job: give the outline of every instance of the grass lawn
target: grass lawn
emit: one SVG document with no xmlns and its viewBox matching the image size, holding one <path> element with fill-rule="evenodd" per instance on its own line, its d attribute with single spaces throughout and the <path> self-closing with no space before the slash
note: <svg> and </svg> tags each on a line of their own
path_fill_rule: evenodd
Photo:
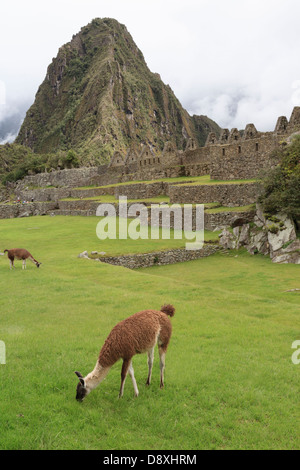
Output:
<svg viewBox="0 0 300 470">
<path fill-rule="evenodd" d="M 292 363 L 292 343 L 299 338 L 300 293 L 285 291 L 300 288 L 299 265 L 275 265 L 262 255 L 252 256 L 242 251 L 216 255 L 192 262 L 133 271 L 76 257 L 83 250 L 104 250 L 110 247 L 96 238 L 96 217 L 34 217 L 0 221 L 0 251 L 17 246 L 29 249 L 37 260 L 43 263 L 39 270 L 29 261 L 26 272 L 21 269 L 21 262 L 16 262 L 16 269 L 11 271 L 6 257 L 0 255 L 0 338 L 6 345 L 6 364 L 0 364 L 0 449 L 93 449 L 120 450 L 267 449 L 300 449 L 299 388 L 300 366 Z M 134 399 L 131 379 L 127 378 L 123 399 L 118 399 L 121 363 L 114 365 L 105 381 L 80 404 L 75 399 L 77 379 L 73 371 L 78 370 L 84 375 L 92 370 L 105 338 L 116 323 L 135 312 L 147 308 L 158 308 L 165 303 L 173 303 L 176 308 L 173 324 L 173 334 L 166 358 L 165 389 L 160 391 L 158 355 L 156 350 L 151 387 L 144 386 L 147 376 L 147 360 L 145 355 L 135 356 L 133 363 L 140 396 Z M 115 240 L 116 249 L 132 251 L 136 241 Z"/>
<path fill-rule="evenodd" d="M 255 204 L 250 204 L 250 205 L 235 207 L 226 207 L 224 206 L 209 208 L 206 210 L 207 213 L 212 214 L 223 212 L 244 212 L 248 211 L 255 210 Z"/>
<path fill-rule="evenodd" d="M 119 203 L 119 198 L 115 198 L 113 195 L 105 194 L 107 195 L 94 196 L 83 198 L 73 198 L 71 197 L 59 199 L 62 201 L 78 201 L 82 200 L 91 201 L 98 201 L 102 203 Z M 163 195 L 159 196 L 156 196 L 151 198 L 137 199 L 127 199 L 127 203 L 155 203 L 157 204 L 165 202 L 165 203 L 169 203 L 170 199 L 169 196 Z"/>
<path fill-rule="evenodd" d="M 164 178 L 152 180 L 138 180 L 112 184 L 108 185 L 98 186 L 88 186 L 73 188 L 76 189 L 87 189 L 99 187 L 103 188 L 108 187 L 117 187 L 125 185 L 138 184 L 142 183 L 147 184 L 157 183 L 161 182 L 172 183 L 193 184 L 191 185 L 198 184 L 206 185 L 209 184 L 231 184 L 250 183 L 258 181 L 255 179 L 227 180 L 229 181 L 221 180 L 212 180 L 209 175 L 202 175 L 204 176 L 178 177 L 168 178 Z"/>
<path fill-rule="evenodd" d="M 184 182 L 180 182 L 180 186 L 189 186 L 210 185 L 233 185 L 251 183 L 255 183 L 258 181 L 255 179 L 243 179 L 237 180 L 239 179 L 233 180 L 211 180 L 209 176 L 204 176 L 200 177 L 196 177 L 195 180 L 191 180 Z"/>
</svg>

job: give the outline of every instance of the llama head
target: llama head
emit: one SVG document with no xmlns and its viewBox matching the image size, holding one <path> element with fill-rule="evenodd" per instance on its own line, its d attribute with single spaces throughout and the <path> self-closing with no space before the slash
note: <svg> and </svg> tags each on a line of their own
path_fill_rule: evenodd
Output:
<svg viewBox="0 0 300 470">
<path fill-rule="evenodd" d="M 36 265 L 38 269 L 39 267 L 42 263 L 37 262 Z"/>
<path fill-rule="evenodd" d="M 75 372 L 79 379 L 79 382 L 77 386 L 76 393 L 76 400 L 82 402 L 85 397 L 89 392 L 86 386 L 84 379 L 81 374 L 80 372 Z"/>
</svg>

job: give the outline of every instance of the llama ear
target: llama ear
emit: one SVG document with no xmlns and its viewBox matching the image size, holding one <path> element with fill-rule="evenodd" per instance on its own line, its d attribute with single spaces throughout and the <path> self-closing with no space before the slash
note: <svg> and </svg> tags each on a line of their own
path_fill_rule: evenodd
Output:
<svg viewBox="0 0 300 470">
<path fill-rule="evenodd" d="M 80 383 L 84 386 L 85 385 L 84 380 L 80 372 L 76 371 L 75 372 L 75 373 L 79 379 Z"/>
</svg>

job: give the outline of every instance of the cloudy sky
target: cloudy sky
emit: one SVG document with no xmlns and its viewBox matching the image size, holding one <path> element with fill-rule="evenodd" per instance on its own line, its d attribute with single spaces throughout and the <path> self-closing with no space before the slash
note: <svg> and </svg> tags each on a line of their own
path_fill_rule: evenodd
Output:
<svg viewBox="0 0 300 470">
<path fill-rule="evenodd" d="M 8 122 L 20 112 L 24 112 L 34 100 L 35 93 L 46 74 L 47 67 L 57 53 L 60 46 L 71 40 L 72 36 L 95 17 L 111 17 L 126 25 L 135 42 L 142 52 L 151 71 L 159 73 L 163 81 L 171 86 L 175 94 L 190 114 L 207 115 L 223 127 L 234 127 L 243 128 L 252 121 L 260 131 L 273 130 L 278 116 L 286 115 L 289 119 L 293 106 L 300 105 L 300 31 L 299 27 L 300 9 L 300 0 L 86 0 L 11 0 L 7 2 L 1 1 L 0 15 L 0 125 Z"/>
</svg>

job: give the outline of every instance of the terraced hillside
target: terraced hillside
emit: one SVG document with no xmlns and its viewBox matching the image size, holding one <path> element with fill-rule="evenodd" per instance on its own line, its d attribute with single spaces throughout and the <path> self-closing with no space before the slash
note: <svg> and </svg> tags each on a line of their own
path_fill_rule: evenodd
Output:
<svg viewBox="0 0 300 470">
<path fill-rule="evenodd" d="M 188 178 L 173 178 L 150 181 L 123 183 L 99 186 L 69 187 L 20 187 L 8 203 L 0 205 L 0 217 L 5 218 L 45 214 L 58 215 L 72 215 L 91 216 L 96 214 L 97 207 L 101 203 L 109 203 L 114 205 L 118 215 L 119 197 L 126 197 L 128 206 L 139 202 L 149 207 L 153 204 L 159 204 L 163 207 L 168 207 L 174 203 L 178 204 L 205 204 L 205 228 L 211 231 L 231 224 L 234 218 L 241 217 L 248 221 L 253 218 L 253 209 L 257 193 L 257 184 L 255 180 L 225 181 L 212 181 L 207 176 Z"/>
</svg>

